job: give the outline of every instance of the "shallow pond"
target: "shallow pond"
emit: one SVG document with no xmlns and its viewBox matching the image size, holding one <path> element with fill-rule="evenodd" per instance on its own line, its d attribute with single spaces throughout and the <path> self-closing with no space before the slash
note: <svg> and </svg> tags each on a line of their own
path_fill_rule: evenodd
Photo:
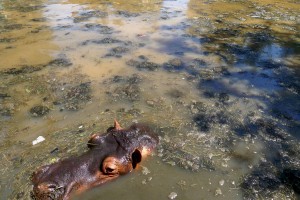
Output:
<svg viewBox="0 0 300 200">
<path fill-rule="evenodd" d="M 150 158 L 146 160 L 132 173 L 102 187 L 91 190 L 81 195 L 78 199 L 283 199 L 298 199 L 300 191 L 300 72 L 299 1 L 241 0 L 96 0 L 30 0 L 0 0 L 0 140 L 1 162 L 0 199 L 30 199 L 31 184 L 30 175 L 37 167 L 86 151 L 86 143 L 92 133 L 105 131 L 116 117 L 124 128 L 134 122 L 148 123 L 160 137 L 160 145 Z M 31 142 L 39 136 L 45 137 L 46 141 L 33 146 Z"/>
</svg>

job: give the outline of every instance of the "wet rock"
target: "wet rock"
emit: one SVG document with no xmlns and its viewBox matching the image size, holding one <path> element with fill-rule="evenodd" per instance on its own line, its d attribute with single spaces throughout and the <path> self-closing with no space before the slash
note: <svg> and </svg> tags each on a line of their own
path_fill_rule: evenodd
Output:
<svg viewBox="0 0 300 200">
<path fill-rule="evenodd" d="M 121 56 L 129 51 L 129 48 L 119 46 L 119 47 L 112 48 L 110 51 L 111 52 L 105 55 L 108 56 L 121 57 Z"/>
<path fill-rule="evenodd" d="M 137 69 L 144 70 L 155 71 L 161 67 L 161 66 L 155 63 L 146 61 L 144 62 L 139 63 L 136 67 Z"/>
<path fill-rule="evenodd" d="M 110 79 L 105 81 L 104 84 L 106 84 L 110 85 L 110 90 L 106 92 L 108 95 L 112 97 L 114 101 L 121 100 L 128 100 L 132 102 L 134 101 L 138 101 L 140 98 L 140 94 L 141 90 L 140 89 L 139 84 L 142 80 L 142 79 L 139 75 L 135 74 L 132 74 L 134 75 L 128 77 L 124 76 L 114 76 L 114 77 Z"/>
<path fill-rule="evenodd" d="M 281 63 L 277 63 L 273 61 L 267 60 L 262 60 L 264 61 L 259 61 L 258 64 L 258 66 L 263 68 L 266 69 L 277 69 L 281 67 L 282 65 Z"/>
<path fill-rule="evenodd" d="M 105 84 L 114 83 L 132 84 L 137 84 L 141 82 L 142 82 L 142 77 L 137 74 L 134 74 L 130 76 L 121 76 L 117 75 L 113 77 L 108 80 L 104 81 Z"/>
<path fill-rule="evenodd" d="M 142 77 L 136 74 L 133 74 L 133 75 L 127 78 L 127 82 L 130 84 L 137 84 L 142 82 Z"/>
<path fill-rule="evenodd" d="M 206 69 L 200 69 L 199 74 L 200 78 L 204 81 L 209 81 L 214 79 L 216 74 L 214 73 L 213 69 L 209 69 L 205 68 Z"/>
<path fill-rule="evenodd" d="M 282 188 L 283 188 L 283 184 L 279 178 L 277 169 L 270 163 L 265 163 L 260 165 L 256 168 L 248 175 L 245 178 L 242 184 L 241 183 L 241 187 L 244 192 L 244 196 L 251 199 L 252 198 L 259 196 L 264 199 L 266 199 L 272 197 L 275 192 Z"/>
<path fill-rule="evenodd" d="M 126 81 L 124 77 L 117 75 L 115 76 L 111 79 L 111 82 L 116 83 L 122 82 Z"/>
<path fill-rule="evenodd" d="M 229 97 L 230 98 L 228 94 L 224 92 L 219 94 L 219 98 L 218 98 L 220 102 L 224 103 L 229 101 Z"/>
<path fill-rule="evenodd" d="M 275 38 L 271 35 L 271 33 L 267 31 L 259 31 L 261 32 L 256 32 L 246 33 L 245 37 L 248 39 L 249 39 L 249 43 L 252 45 L 257 44 L 269 42 Z"/>
<path fill-rule="evenodd" d="M 5 98 L 12 97 L 6 93 L 0 93 L 0 99 L 3 99 Z"/>
<path fill-rule="evenodd" d="M 165 14 L 166 15 L 161 16 L 160 19 L 165 20 L 170 19 L 170 17 L 169 16 Z"/>
<path fill-rule="evenodd" d="M 149 106 L 159 108 L 163 106 L 165 102 L 165 99 L 163 98 L 153 98 L 155 99 L 150 99 L 146 100 L 146 104 Z"/>
<path fill-rule="evenodd" d="M 148 61 L 142 61 L 128 60 L 130 61 L 126 62 L 127 65 L 136 67 L 137 69 L 142 70 L 155 71 L 162 67 L 158 64 Z"/>
<path fill-rule="evenodd" d="M 7 74 L 16 75 L 30 73 L 42 70 L 45 66 L 43 65 L 29 66 L 31 65 L 25 65 L 21 66 L 17 68 L 11 68 L 3 71 L 3 73 Z"/>
<path fill-rule="evenodd" d="M 250 61 L 257 60 L 258 56 L 258 52 L 257 49 L 252 49 L 251 46 L 244 46 L 237 44 L 229 43 L 227 43 L 222 45 L 222 49 L 225 49 L 226 55 L 223 56 L 226 57 L 226 60 L 235 60 L 246 59 Z M 233 58 L 230 58 L 231 57 Z"/>
<path fill-rule="evenodd" d="M 128 110 L 124 108 L 119 108 L 121 109 L 117 110 L 118 113 L 123 115 L 124 116 L 128 115 L 129 116 L 138 117 L 142 115 L 143 111 L 139 109 L 135 108 L 128 109 Z"/>
<path fill-rule="evenodd" d="M 116 14 L 127 18 L 132 17 L 136 17 L 140 15 L 139 13 L 133 13 L 126 11 L 116 11 Z"/>
<path fill-rule="evenodd" d="M 284 169 L 281 175 L 282 182 L 289 186 L 293 188 L 293 189 L 296 193 L 300 194 L 300 169 L 296 169 L 286 168 L 288 169 Z"/>
<path fill-rule="evenodd" d="M 136 108 L 132 108 L 133 109 L 129 109 L 127 112 L 127 114 L 128 114 L 135 117 L 142 116 L 140 115 L 144 112 L 141 110 Z"/>
<path fill-rule="evenodd" d="M 35 18 L 31 19 L 31 21 L 36 22 L 43 22 L 47 21 L 47 18 L 43 17 L 41 18 Z"/>
<path fill-rule="evenodd" d="M 138 101 L 140 98 L 140 90 L 139 86 L 138 86 L 134 84 L 127 84 L 127 85 L 119 87 L 117 87 L 111 95 L 115 98 L 122 99 L 127 99 L 131 101 Z"/>
<path fill-rule="evenodd" d="M 137 66 L 140 64 L 140 61 L 135 60 L 131 59 L 125 63 L 127 64 L 127 65 L 136 67 Z"/>
<path fill-rule="evenodd" d="M 146 56 L 142 55 L 138 56 L 139 59 L 145 61 L 149 60 L 148 59 Z"/>
<path fill-rule="evenodd" d="M 55 59 L 49 62 L 48 65 L 58 67 L 67 67 L 73 65 L 68 59 L 62 58 L 58 58 L 56 59 Z"/>
<path fill-rule="evenodd" d="M 45 7 L 46 6 L 40 5 L 27 5 L 29 6 L 24 6 L 18 7 L 18 10 L 22 12 L 30 12 L 34 11 L 39 10 Z"/>
<path fill-rule="evenodd" d="M 98 29 L 102 27 L 102 25 L 101 24 L 89 23 L 84 25 L 87 29 Z"/>
<path fill-rule="evenodd" d="M 279 110 L 280 109 L 275 108 L 273 110 L 272 108 L 272 113 L 278 118 L 288 120 L 292 120 L 293 118 L 288 112 Z"/>
<path fill-rule="evenodd" d="M 191 112 L 195 114 L 201 112 L 199 113 L 203 113 L 207 111 L 207 110 L 206 106 L 207 107 L 203 102 L 195 101 L 193 102 L 192 103 L 190 107 L 191 111 Z"/>
<path fill-rule="evenodd" d="M 197 125 L 201 131 L 206 132 L 210 130 L 211 124 L 212 121 L 210 116 L 203 113 L 199 113 L 201 114 L 197 114 L 194 118 L 194 120 Z"/>
<path fill-rule="evenodd" d="M 234 121 L 234 116 L 221 107 L 219 107 L 216 109 L 207 109 L 207 106 L 204 105 L 200 103 L 195 104 L 197 105 L 191 105 L 191 112 L 196 115 L 192 118 L 200 131 L 207 132 L 214 126 L 218 126 L 226 124 L 230 124 L 232 126 L 236 126 L 235 119 Z"/>
<path fill-rule="evenodd" d="M 209 90 L 203 92 L 204 97 L 209 98 L 215 98 L 217 94 L 215 92 L 211 91 L 207 91 Z"/>
<path fill-rule="evenodd" d="M 38 27 L 30 31 L 30 32 L 34 34 L 38 33 L 42 30 L 44 30 L 48 28 L 47 26 L 42 26 Z"/>
<path fill-rule="evenodd" d="M 112 34 L 113 32 L 113 28 L 99 24 L 89 23 L 90 24 L 85 24 L 85 26 L 88 30 L 92 30 L 97 31 L 101 34 Z"/>
<path fill-rule="evenodd" d="M 9 117 L 13 116 L 14 112 L 14 109 L 8 108 L 10 107 L 0 106 L 0 114 L 3 116 Z"/>
<path fill-rule="evenodd" d="M 40 117 L 44 116 L 48 114 L 50 110 L 47 106 L 37 105 L 39 106 L 35 106 L 30 109 L 30 111 L 29 111 L 32 116 L 36 117 Z"/>
<path fill-rule="evenodd" d="M 207 62 L 202 59 L 197 59 L 199 58 L 195 59 L 192 61 L 192 65 L 193 65 L 199 68 L 202 67 L 203 67 L 207 66 Z"/>
<path fill-rule="evenodd" d="M 23 28 L 23 25 L 21 24 L 7 24 L 2 28 L 7 31 L 14 30 L 18 30 Z"/>
<path fill-rule="evenodd" d="M 171 71 L 176 70 L 180 70 L 184 68 L 184 65 L 181 59 L 177 58 L 175 58 L 168 61 L 168 62 L 163 64 L 163 67 L 167 70 Z"/>
<path fill-rule="evenodd" d="M 73 87 L 67 88 L 63 91 L 65 91 L 63 97 L 63 103 L 66 109 L 71 110 L 78 110 L 81 106 L 83 104 L 91 100 L 91 82 L 85 82 Z"/>
<path fill-rule="evenodd" d="M 104 18 L 108 16 L 108 13 L 102 11 L 96 10 L 91 10 L 93 11 L 88 11 L 82 12 L 78 15 L 80 16 L 74 17 L 74 23 L 77 23 L 81 22 L 86 21 L 91 18 L 93 17 L 98 18 Z"/>
<path fill-rule="evenodd" d="M 184 96 L 184 93 L 177 89 L 172 89 L 174 90 L 170 90 L 167 94 L 173 98 L 177 98 L 175 99 L 180 98 Z"/>
<path fill-rule="evenodd" d="M 285 132 L 281 129 L 274 123 L 272 121 L 266 120 L 262 119 L 257 119 L 255 123 L 255 127 L 256 125 L 259 131 L 260 130 L 264 137 L 268 140 L 282 140 L 286 139 L 287 136 Z"/>
<path fill-rule="evenodd" d="M 222 29 L 218 29 L 213 32 L 213 34 L 217 35 L 218 38 L 233 37 L 234 37 L 240 34 L 240 31 L 239 30 L 235 30 L 230 28 L 220 28 Z"/>
<path fill-rule="evenodd" d="M 0 43 L 9 43 L 14 42 L 17 40 L 13 38 L 0 38 Z"/>
<path fill-rule="evenodd" d="M 88 40 L 82 43 L 82 45 L 87 45 L 88 43 L 101 44 L 109 44 L 120 43 L 121 41 L 116 39 L 110 38 L 105 38 L 101 40 Z"/>
</svg>

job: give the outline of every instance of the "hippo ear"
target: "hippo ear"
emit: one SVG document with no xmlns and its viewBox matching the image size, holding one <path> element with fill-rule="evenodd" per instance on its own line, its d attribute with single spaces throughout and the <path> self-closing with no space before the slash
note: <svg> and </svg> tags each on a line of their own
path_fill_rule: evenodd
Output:
<svg viewBox="0 0 300 200">
<path fill-rule="evenodd" d="M 122 130 L 122 128 L 119 123 L 118 123 L 116 119 L 114 121 L 114 129 L 117 130 Z"/>
<path fill-rule="evenodd" d="M 142 154 L 140 150 L 136 149 L 132 154 L 131 157 L 132 155 L 132 166 L 134 170 L 139 162 L 140 163 L 142 159 Z"/>
</svg>

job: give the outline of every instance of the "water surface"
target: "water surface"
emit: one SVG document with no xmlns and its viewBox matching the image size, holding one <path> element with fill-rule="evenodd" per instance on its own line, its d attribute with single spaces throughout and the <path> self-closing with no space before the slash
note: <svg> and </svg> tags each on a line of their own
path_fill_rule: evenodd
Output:
<svg viewBox="0 0 300 200">
<path fill-rule="evenodd" d="M 299 160 L 300 102 L 299 14 L 300 6 L 298 0 L 283 1 L 177 0 L 102 0 L 98 1 L 66 0 L 53 0 L 17 1 L 1 0 L 0 5 L 0 133 L 1 166 L 0 199 L 30 199 L 30 175 L 37 167 L 86 151 L 86 142 L 92 133 L 105 131 L 116 117 L 124 127 L 136 122 L 148 123 L 160 137 L 160 144 L 156 152 L 134 172 L 100 188 L 96 188 L 83 194 L 77 199 L 168 199 L 172 191 L 177 194 L 176 199 L 298 199 L 300 166 Z M 40 135 L 47 139 L 34 147 L 31 142 Z"/>
</svg>

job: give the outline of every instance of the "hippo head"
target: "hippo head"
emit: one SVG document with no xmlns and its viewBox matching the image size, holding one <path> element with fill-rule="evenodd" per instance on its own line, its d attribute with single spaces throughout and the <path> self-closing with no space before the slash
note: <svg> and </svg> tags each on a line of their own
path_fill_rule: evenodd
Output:
<svg viewBox="0 0 300 200">
<path fill-rule="evenodd" d="M 40 167 L 32 176 L 33 188 L 32 195 L 33 199 L 45 200 L 52 199 L 69 199 L 71 194 L 78 193 L 93 187 L 97 186 L 114 179 L 121 175 L 127 174 L 136 168 L 137 164 L 154 149 L 158 142 L 158 138 L 147 126 L 139 124 L 134 124 L 126 129 L 121 128 L 121 127 L 117 121 L 115 121 L 114 127 L 109 128 L 105 134 L 93 134 L 88 142 L 89 150 L 80 156 L 66 159 L 53 164 Z"/>
<path fill-rule="evenodd" d="M 147 126 L 139 124 L 134 124 L 127 129 L 122 128 L 116 120 L 114 126 L 115 127 L 110 127 L 105 135 L 100 135 L 96 134 L 92 135 L 88 142 L 88 146 L 92 151 L 99 152 L 106 152 L 106 154 L 104 155 L 101 168 L 104 173 L 108 173 L 112 176 L 113 175 L 125 174 L 129 172 L 136 167 L 138 163 L 150 153 L 155 147 L 158 142 L 158 137 L 154 134 L 151 131 Z"/>
</svg>

